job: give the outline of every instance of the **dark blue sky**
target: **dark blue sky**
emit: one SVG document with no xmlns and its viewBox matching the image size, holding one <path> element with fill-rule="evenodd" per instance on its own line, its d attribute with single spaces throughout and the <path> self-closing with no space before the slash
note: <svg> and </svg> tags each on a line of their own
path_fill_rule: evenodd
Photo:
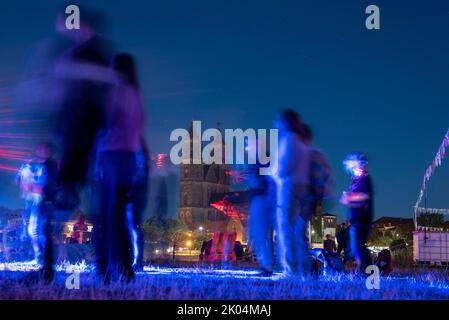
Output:
<svg viewBox="0 0 449 320">
<path fill-rule="evenodd" d="M 295 108 L 313 128 L 316 136 L 316 143 L 328 156 L 335 173 L 337 194 L 346 187 L 348 179 L 341 168 L 341 161 L 345 154 L 354 150 L 363 150 L 369 154 L 376 193 L 376 216 L 411 216 L 411 209 L 416 199 L 424 170 L 433 157 L 449 124 L 449 1 L 376 0 L 370 1 L 298 1 L 134 1 L 97 0 L 94 5 L 108 15 L 110 22 L 108 36 L 118 43 L 121 50 L 131 52 L 137 58 L 145 103 L 148 111 L 148 136 L 154 153 L 170 151 L 169 133 L 175 128 L 188 126 L 191 119 L 202 120 L 208 127 L 220 122 L 222 128 L 270 128 L 274 114 L 282 107 Z M 24 60 L 32 47 L 41 39 L 51 35 L 55 12 L 62 2 L 37 0 L 2 3 L 0 13 L 0 79 L 13 79 L 20 74 Z M 449 207 L 447 198 L 449 167 L 443 165 L 429 185 L 429 206 Z M 368 31 L 365 27 L 365 7 L 376 3 L 381 9 L 381 31 Z M 345 209 L 338 205 L 333 210 L 343 218 Z M 95 1 L 73 1 L 73 3 L 91 3 Z"/>
</svg>

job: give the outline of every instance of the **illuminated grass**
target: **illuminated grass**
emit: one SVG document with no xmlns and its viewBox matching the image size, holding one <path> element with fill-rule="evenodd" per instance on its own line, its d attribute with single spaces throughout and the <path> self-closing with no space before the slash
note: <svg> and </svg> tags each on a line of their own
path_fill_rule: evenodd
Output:
<svg viewBox="0 0 449 320">
<path fill-rule="evenodd" d="M 19 272 L 7 271 L 7 266 L 12 267 L 12 264 L 0 264 L 0 284 L 0 299 L 165 299 L 235 299 L 239 300 L 266 299 L 382 299 L 390 300 L 399 299 L 449 299 L 449 285 L 446 272 L 429 272 L 389 277 L 382 277 L 379 290 L 368 290 L 365 285 L 365 278 L 352 275 L 339 274 L 323 277 L 302 279 L 298 278 L 287 278 L 277 274 L 270 278 L 260 278 L 254 270 L 227 270 L 208 268 L 181 268 L 147 267 L 144 272 L 138 273 L 134 283 L 124 284 L 118 281 L 108 285 L 101 285 L 97 279 L 94 272 L 90 272 L 92 267 L 81 263 L 76 266 L 68 264 L 58 266 L 58 272 L 55 282 L 48 285 L 41 282 L 31 284 L 27 279 L 33 272 Z M 80 290 L 68 290 L 65 286 L 65 281 L 68 275 L 65 271 L 80 270 Z"/>
</svg>

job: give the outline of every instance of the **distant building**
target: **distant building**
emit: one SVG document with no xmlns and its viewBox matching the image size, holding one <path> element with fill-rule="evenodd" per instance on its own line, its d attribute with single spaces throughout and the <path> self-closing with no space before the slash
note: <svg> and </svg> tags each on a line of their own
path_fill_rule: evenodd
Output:
<svg viewBox="0 0 449 320">
<path fill-rule="evenodd" d="M 231 218 L 222 212 L 211 206 L 212 194 L 226 193 L 230 191 L 230 180 L 227 173 L 230 169 L 230 165 L 224 164 L 212 164 L 210 165 L 202 164 L 180 164 L 180 186 L 178 215 L 179 219 L 184 221 L 190 230 L 196 230 L 201 227 L 208 232 L 226 231 Z M 193 162 L 193 145 L 202 143 L 199 141 L 194 141 L 192 138 L 190 142 L 191 159 L 191 163 Z M 189 137 L 193 137 L 191 128 Z"/>
<path fill-rule="evenodd" d="M 329 213 L 325 213 L 321 215 L 320 216 L 322 220 L 323 230 L 323 234 L 324 238 L 328 233 L 333 238 L 335 238 L 336 234 L 337 224 L 337 216 Z"/>
<path fill-rule="evenodd" d="M 329 234 L 333 240 L 336 236 L 337 228 L 337 216 L 330 213 L 325 213 L 316 216 L 312 218 L 309 229 L 309 241 L 310 241 L 313 246 L 317 246 L 322 245 L 326 235 Z M 313 244 L 318 244 L 314 245 Z"/>
<path fill-rule="evenodd" d="M 212 226 L 214 225 L 217 227 L 229 219 L 226 215 L 210 206 L 212 194 L 229 192 L 229 179 L 226 175 L 226 169 L 221 165 L 213 165 L 194 164 L 190 165 L 181 165 L 180 182 L 179 218 L 185 221 L 186 224 L 193 229 L 200 226 L 206 227 L 206 222 L 210 229 L 218 229 Z"/>
</svg>

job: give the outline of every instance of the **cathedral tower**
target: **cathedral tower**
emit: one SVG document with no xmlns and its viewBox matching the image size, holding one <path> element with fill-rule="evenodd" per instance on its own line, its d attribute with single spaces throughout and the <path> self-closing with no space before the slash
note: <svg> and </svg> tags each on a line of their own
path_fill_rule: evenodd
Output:
<svg viewBox="0 0 449 320">
<path fill-rule="evenodd" d="M 180 164 L 180 189 L 179 212 L 179 219 L 185 221 L 190 230 L 195 230 L 202 227 L 210 232 L 226 230 L 224 229 L 230 218 L 210 206 L 211 195 L 217 193 L 222 193 L 229 192 L 230 188 L 230 183 L 229 176 L 225 173 L 230 170 L 230 165 L 222 164 L 213 164 L 209 165 L 193 163 L 194 158 L 193 147 L 200 148 L 201 144 L 201 140 L 193 136 L 192 125 L 189 131 L 190 135 L 190 159 L 191 164 Z"/>
</svg>

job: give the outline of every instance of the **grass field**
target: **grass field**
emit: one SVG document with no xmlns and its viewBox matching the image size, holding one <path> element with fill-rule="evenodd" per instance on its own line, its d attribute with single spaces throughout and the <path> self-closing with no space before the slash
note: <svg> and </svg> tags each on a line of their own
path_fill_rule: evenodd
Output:
<svg viewBox="0 0 449 320">
<path fill-rule="evenodd" d="M 259 278 L 255 270 L 232 270 L 213 268 L 185 268 L 149 267 L 137 275 L 135 282 L 126 284 L 119 281 L 106 285 L 101 285 L 87 265 L 76 268 L 80 271 L 80 278 L 79 289 L 66 289 L 66 280 L 69 275 L 70 266 L 60 266 L 54 283 L 46 284 L 42 282 L 32 283 L 27 280 L 33 271 L 9 271 L 10 268 L 0 265 L 0 299 L 4 300 L 19 299 L 121 299 L 154 299 L 159 300 L 182 299 L 217 299 L 221 300 L 234 299 L 238 300 L 269 299 L 361 299 L 387 300 L 408 299 L 449 300 L 449 278 L 446 270 L 404 272 L 388 277 L 382 277 L 380 281 L 380 289 L 368 290 L 365 284 L 366 278 L 348 274 L 331 275 L 305 279 L 297 278 L 287 278 L 277 274 L 270 278 Z"/>
</svg>

